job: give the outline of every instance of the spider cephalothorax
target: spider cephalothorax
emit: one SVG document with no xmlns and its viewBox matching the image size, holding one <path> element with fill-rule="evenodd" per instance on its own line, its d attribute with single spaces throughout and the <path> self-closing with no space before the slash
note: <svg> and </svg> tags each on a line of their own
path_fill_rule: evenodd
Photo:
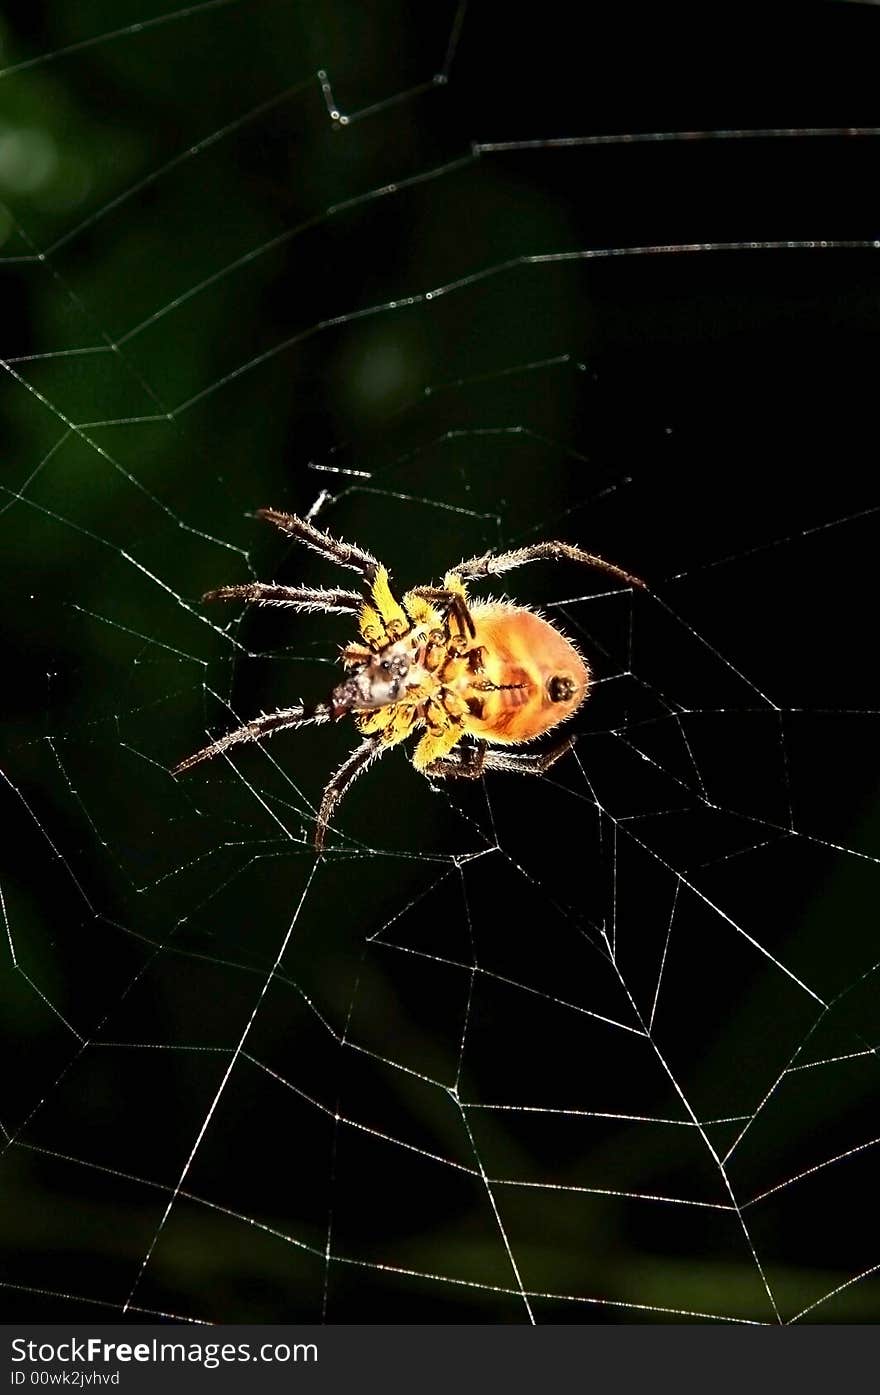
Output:
<svg viewBox="0 0 880 1395">
<path fill-rule="evenodd" d="M 364 739 L 327 783 L 318 814 L 314 844 L 321 850 L 333 809 L 354 779 L 380 754 L 414 733 L 422 733 L 411 758 L 415 768 L 431 778 L 475 777 L 489 769 L 540 775 L 571 746 L 569 739 L 539 754 L 487 748 L 516 746 L 538 737 L 572 715 L 586 698 L 591 680 L 588 665 L 571 641 L 537 612 L 507 601 L 469 601 L 464 584 L 543 558 L 568 559 L 602 569 L 631 586 L 644 584 L 616 566 L 564 542 L 544 542 L 502 554 L 477 556 L 447 572 L 441 587 L 416 587 L 397 600 L 391 590 L 388 572 L 370 553 L 334 538 L 299 517 L 265 509 L 258 514 L 326 558 L 361 575 L 366 592 L 257 583 L 229 586 L 207 593 L 204 600 L 237 599 L 253 603 L 358 615 L 360 640 L 341 651 L 345 675 L 327 702 L 309 709 L 299 706 L 264 714 L 190 756 L 175 768 L 175 775 L 240 743 L 258 740 L 281 729 L 338 720 L 350 712 Z"/>
</svg>

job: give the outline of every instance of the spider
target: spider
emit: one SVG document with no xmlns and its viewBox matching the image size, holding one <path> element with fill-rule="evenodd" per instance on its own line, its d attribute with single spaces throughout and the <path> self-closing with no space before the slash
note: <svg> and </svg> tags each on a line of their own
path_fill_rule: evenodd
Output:
<svg viewBox="0 0 880 1395">
<path fill-rule="evenodd" d="M 335 721 L 350 712 L 363 739 L 326 783 L 317 817 L 314 845 L 321 853 L 334 809 L 354 780 L 382 754 L 414 733 L 422 733 L 411 757 L 414 768 L 429 778 L 476 778 L 490 770 L 542 775 L 572 747 L 571 737 L 540 754 L 507 750 L 535 739 L 575 714 L 587 696 L 592 678 L 587 662 L 568 638 L 535 610 L 506 600 L 470 601 L 464 585 L 542 559 L 566 559 L 595 567 L 634 587 L 645 583 L 615 565 L 565 542 L 545 541 L 499 554 L 486 553 L 460 563 L 445 574 L 442 586 L 417 586 L 397 600 L 391 590 L 388 570 L 367 551 L 318 529 L 307 519 L 266 508 L 256 514 L 326 559 L 359 574 L 366 594 L 351 590 L 256 582 L 221 587 L 205 594 L 203 601 L 235 601 L 357 616 L 360 641 L 347 645 L 340 653 L 345 675 L 328 700 L 309 709 L 299 705 L 259 715 L 181 761 L 172 772 L 176 776 L 240 743 L 258 741 L 281 730 Z"/>
</svg>

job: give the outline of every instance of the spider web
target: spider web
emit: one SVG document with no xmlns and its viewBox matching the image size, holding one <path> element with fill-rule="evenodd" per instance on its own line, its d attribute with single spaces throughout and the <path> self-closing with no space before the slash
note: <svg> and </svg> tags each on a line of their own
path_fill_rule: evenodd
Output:
<svg viewBox="0 0 880 1395">
<path fill-rule="evenodd" d="M 177 9 L 95 3 L 33 10 L 4 36 L 0 138 L 5 454 L 0 509 L 7 588 L 3 1021 L 4 1306 L 10 1317 L 223 1321 L 746 1322 L 877 1321 L 880 1241 L 875 1220 L 878 840 L 871 592 L 878 503 L 859 437 L 872 428 L 878 275 L 870 194 L 878 119 L 869 62 L 878 20 L 872 6 L 740 7 L 728 14 L 729 81 L 708 45 L 705 73 L 680 57 L 705 20 L 695 8 L 595 19 L 589 53 L 577 47 L 563 10 L 499 24 L 464 7 L 327 7 L 305 19 L 275 0 L 214 0 Z M 346 619 L 201 607 L 203 590 L 252 578 L 331 584 L 333 571 L 259 525 L 256 508 L 293 508 L 386 559 L 401 586 L 430 581 L 463 556 L 558 535 L 646 577 L 641 595 L 565 566 L 536 565 L 505 578 L 507 594 L 542 606 L 588 653 L 597 679 L 571 754 L 540 781 L 503 776 L 431 787 L 395 751 L 351 791 L 320 863 L 310 845 L 321 786 L 356 739 L 348 724 L 279 736 L 175 781 L 167 771 L 196 746 L 261 710 L 327 696 Z"/>
</svg>

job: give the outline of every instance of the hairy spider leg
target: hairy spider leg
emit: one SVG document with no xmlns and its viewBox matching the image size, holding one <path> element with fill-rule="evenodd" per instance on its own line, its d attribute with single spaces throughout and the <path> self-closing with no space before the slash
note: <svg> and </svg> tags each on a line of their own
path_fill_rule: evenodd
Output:
<svg viewBox="0 0 880 1395">
<path fill-rule="evenodd" d="M 547 541 L 497 554 L 486 553 L 459 563 L 445 578 L 446 585 L 452 576 L 465 580 L 479 580 L 508 571 L 537 560 L 570 560 L 602 571 L 633 586 L 644 589 L 646 584 L 634 575 L 596 555 L 588 553 L 573 545 L 559 541 Z"/>
<path fill-rule="evenodd" d="M 319 853 L 323 851 L 328 828 L 335 809 L 353 783 L 387 748 L 382 736 L 371 736 L 350 752 L 343 763 L 331 777 L 323 791 L 315 828 L 314 845 Z"/>
<path fill-rule="evenodd" d="M 363 598 L 358 592 L 318 587 L 296 587 L 270 583 L 253 582 L 244 584 L 223 586 L 205 593 L 202 598 L 203 602 L 239 600 L 249 604 L 282 606 L 304 611 L 334 613 L 357 613 L 363 605 Z"/>
<path fill-rule="evenodd" d="M 372 649 L 387 641 L 387 628 L 389 624 L 402 635 L 409 627 L 407 616 L 391 592 L 387 568 L 383 567 L 373 555 L 357 545 L 344 542 L 296 515 L 266 508 L 258 510 L 257 516 L 271 523 L 284 534 L 301 542 L 326 560 L 358 573 L 369 587 L 372 604 L 358 597 L 357 604 L 347 608 L 360 610 L 360 632 Z"/>
<path fill-rule="evenodd" d="M 257 510 L 257 516 L 271 523 L 287 536 L 297 539 L 324 558 L 361 575 L 367 582 L 372 583 L 379 566 L 377 559 L 370 553 L 354 544 L 349 544 L 315 527 L 312 523 L 295 515 L 268 508 Z"/>
</svg>

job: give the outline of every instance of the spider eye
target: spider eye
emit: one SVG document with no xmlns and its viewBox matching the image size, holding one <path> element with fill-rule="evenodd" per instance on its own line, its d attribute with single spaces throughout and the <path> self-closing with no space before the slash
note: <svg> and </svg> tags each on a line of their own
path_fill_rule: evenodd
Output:
<svg viewBox="0 0 880 1395">
<path fill-rule="evenodd" d="M 547 693 L 552 703 L 568 702 L 574 697 L 576 690 L 576 684 L 572 678 L 562 675 L 555 675 L 547 682 Z"/>
<path fill-rule="evenodd" d="M 382 670 L 386 671 L 390 671 L 391 667 L 390 661 L 386 659 L 381 662 L 381 666 Z"/>
</svg>

